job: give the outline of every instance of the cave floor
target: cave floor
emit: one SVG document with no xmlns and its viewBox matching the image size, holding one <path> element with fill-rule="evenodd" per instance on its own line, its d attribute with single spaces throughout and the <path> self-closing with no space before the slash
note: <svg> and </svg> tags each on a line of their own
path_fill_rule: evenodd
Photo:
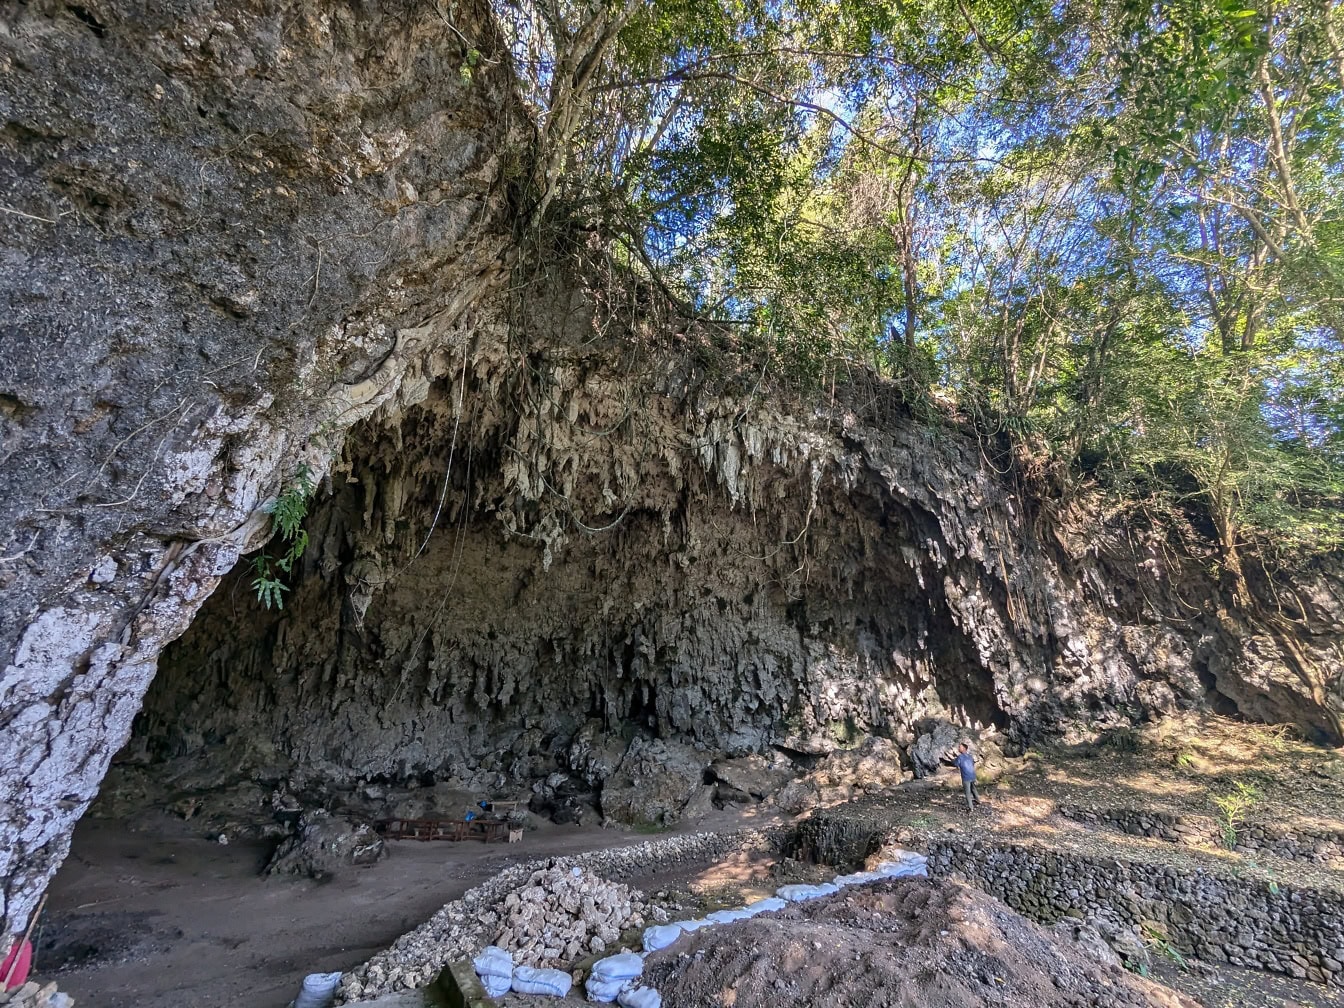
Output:
<svg viewBox="0 0 1344 1008">
<path fill-rule="evenodd" d="M 220 1008 L 245 1004 L 252 1008 L 283 1008 L 296 994 L 305 973 L 348 969 L 378 952 L 471 887 L 516 862 L 645 841 L 646 833 L 545 823 L 517 844 L 392 842 L 386 859 L 323 881 L 258 876 L 273 844 L 240 842 L 223 845 L 201 838 L 197 825 L 160 811 L 132 820 L 84 819 L 75 832 L 71 853 L 53 881 L 36 944 L 35 976 L 54 980 L 82 1006 L 104 1008 Z M 696 828 L 728 829 L 764 822 L 763 809 L 722 812 Z"/>
</svg>

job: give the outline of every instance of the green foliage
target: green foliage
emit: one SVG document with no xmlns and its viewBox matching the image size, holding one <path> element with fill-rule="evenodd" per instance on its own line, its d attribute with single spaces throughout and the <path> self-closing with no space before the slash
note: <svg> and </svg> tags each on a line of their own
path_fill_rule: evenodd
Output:
<svg viewBox="0 0 1344 1008">
<path fill-rule="evenodd" d="M 1152 921 L 1143 921 L 1140 926 L 1141 939 L 1148 948 L 1161 954 L 1167 958 L 1182 970 L 1187 970 L 1189 966 L 1187 961 L 1183 954 L 1173 945 L 1164 929 Z M 1147 975 L 1147 969 L 1143 969 L 1143 975 Z"/>
<path fill-rule="evenodd" d="M 1211 796 L 1211 800 L 1219 812 L 1219 824 L 1223 835 L 1224 845 L 1229 849 L 1233 849 L 1237 845 L 1240 828 L 1245 824 L 1247 814 L 1260 800 L 1260 790 L 1247 782 L 1237 780 L 1232 782 L 1232 790 L 1225 794 Z"/>
<path fill-rule="evenodd" d="M 470 84 L 473 80 L 475 68 L 477 67 L 482 57 L 482 53 L 478 50 L 474 48 L 469 48 L 462 63 L 459 67 L 459 76 L 463 83 Z"/>
<path fill-rule="evenodd" d="M 306 464 L 300 466 L 293 480 L 267 509 L 272 516 L 271 529 L 272 535 L 278 534 L 286 547 L 285 552 L 276 559 L 263 552 L 253 560 L 254 578 L 252 586 L 264 608 L 283 609 L 283 594 L 290 588 L 280 580 L 279 574 L 289 574 L 303 554 L 309 541 L 307 533 L 301 526 L 307 514 L 309 500 L 315 489 L 311 471 Z"/>
<path fill-rule="evenodd" d="M 1344 69 L 1342 0 L 1115 2 L 1091 5 L 999 0 L 794 0 L 761 6 L 723 0 L 608 5 L 514 0 L 513 55 L 541 125 L 537 151 L 519 179 L 538 230 L 560 213 L 598 222 L 619 249 L 618 267 L 658 286 L 687 314 L 731 323 L 735 347 L 778 383 L 817 388 L 858 367 L 896 378 L 912 404 L 947 403 L 1024 472 L 1063 472 L 1062 485 L 1094 477 L 1116 493 L 1209 518 L 1233 600 L 1249 605 L 1240 552 L 1248 546 L 1284 551 L 1334 549 L 1344 543 Z"/>
</svg>

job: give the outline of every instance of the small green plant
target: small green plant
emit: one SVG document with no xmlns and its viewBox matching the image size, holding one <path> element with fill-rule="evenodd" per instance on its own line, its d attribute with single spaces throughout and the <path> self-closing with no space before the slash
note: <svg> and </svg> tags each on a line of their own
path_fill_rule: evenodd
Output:
<svg viewBox="0 0 1344 1008">
<path fill-rule="evenodd" d="M 299 467 L 293 481 L 268 509 L 272 517 L 271 530 L 273 536 L 278 533 L 287 550 L 276 559 L 264 552 L 253 560 L 254 578 L 252 585 L 258 599 L 266 609 L 283 609 L 283 593 L 290 589 L 280 578 L 279 574 L 289 574 L 306 549 L 309 537 L 301 525 L 307 514 L 308 502 L 315 488 L 311 471 L 305 463 Z"/>
<path fill-rule="evenodd" d="M 1141 936 L 1144 942 L 1149 948 L 1162 954 L 1183 970 L 1188 969 L 1188 964 L 1182 953 L 1173 945 L 1164 931 L 1152 922 L 1145 921 L 1141 925 Z"/>
<path fill-rule="evenodd" d="M 1176 754 L 1174 761 L 1177 767 L 1183 769 L 1192 770 L 1196 769 L 1195 755 L 1188 751 L 1183 751 Z"/>
<path fill-rule="evenodd" d="M 473 79 L 473 73 L 482 58 L 481 52 L 474 48 L 469 48 L 463 62 L 459 68 L 459 75 L 462 81 L 467 84 L 471 83 Z"/>
<path fill-rule="evenodd" d="M 1245 824 L 1247 812 L 1260 800 L 1260 790 L 1250 783 L 1233 779 L 1231 791 L 1223 795 L 1215 795 L 1210 798 L 1219 811 L 1219 824 L 1222 834 L 1224 844 L 1229 850 L 1236 847 L 1240 828 Z"/>
</svg>

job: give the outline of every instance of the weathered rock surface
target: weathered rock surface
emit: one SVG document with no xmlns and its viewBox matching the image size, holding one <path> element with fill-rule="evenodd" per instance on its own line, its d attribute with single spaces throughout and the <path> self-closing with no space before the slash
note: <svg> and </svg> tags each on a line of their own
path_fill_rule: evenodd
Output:
<svg viewBox="0 0 1344 1008">
<path fill-rule="evenodd" d="M 470 338 L 470 305 L 502 272 L 496 261 L 507 240 L 498 158 L 510 128 L 507 71 L 484 59 L 469 83 L 459 71 L 471 46 L 489 55 L 498 44 L 483 5 L 457 4 L 451 31 L 441 5 L 423 0 L 377 0 L 357 10 L 302 0 L 244 0 L 223 8 L 205 0 L 131 0 L 74 6 L 39 0 L 0 10 L 0 330 L 0 832 L 0 934 L 22 928 L 114 752 L 124 743 L 162 648 L 182 632 L 223 574 L 268 534 L 265 506 L 303 463 L 321 475 L 347 427 L 383 403 L 422 398 L 445 349 Z"/>
<path fill-rule="evenodd" d="M 785 785 L 775 796 L 776 804 L 783 810 L 792 814 L 799 814 L 821 806 L 833 805 L 866 794 L 878 794 L 898 787 L 912 776 L 903 768 L 904 754 L 894 743 L 886 739 L 870 738 L 854 749 L 837 751 L 828 756 L 804 776 Z"/>
<path fill-rule="evenodd" d="M 1000 777 L 1005 767 L 1004 756 L 998 733 L 993 730 L 984 731 L 957 725 L 943 719 L 935 719 L 915 725 L 916 740 L 910 748 L 910 757 L 915 778 L 955 775 L 959 779 L 959 774 L 948 761 L 955 757 L 961 742 L 967 742 L 975 760 L 977 779 L 988 783 Z"/>
<path fill-rule="evenodd" d="M 295 835 L 278 846 L 266 868 L 266 873 L 273 875 L 300 875 L 318 879 L 326 879 L 351 866 L 373 864 L 385 855 L 384 842 L 367 823 L 353 823 L 318 812 L 308 812 L 300 821 Z"/>
<path fill-rule="evenodd" d="M 705 753 L 687 745 L 637 735 L 618 768 L 604 783 L 601 792 L 601 805 L 604 815 L 617 822 L 648 826 L 670 827 L 680 822 L 683 810 L 700 791 L 709 759 Z"/>
<path fill-rule="evenodd" d="M 721 800 L 741 800 L 735 797 L 726 799 L 723 792 L 728 789 L 749 799 L 761 800 L 773 794 L 797 775 L 796 767 L 787 761 L 776 759 L 772 761 L 761 755 L 752 754 L 744 757 L 716 760 L 709 769 L 720 785 L 718 789 Z"/>
</svg>

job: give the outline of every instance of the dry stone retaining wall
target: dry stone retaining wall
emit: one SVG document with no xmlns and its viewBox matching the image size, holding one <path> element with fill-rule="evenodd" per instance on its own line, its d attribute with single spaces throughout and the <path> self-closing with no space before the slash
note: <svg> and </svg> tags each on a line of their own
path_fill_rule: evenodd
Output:
<svg viewBox="0 0 1344 1008">
<path fill-rule="evenodd" d="M 1189 846 L 1224 846 L 1224 837 L 1221 827 L 1212 817 L 1160 811 L 1121 808 L 1091 809 L 1061 805 L 1058 812 L 1075 821 L 1097 825 L 1131 835 L 1148 837 Z M 1262 823 L 1245 824 L 1237 829 L 1235 850 L 1246 853 L 1263 852 L 1290 860 L 1322 864 L 1344 860 L 1344 832 L 1323 827 L 1315 828 L 1298 825 L 1288 827 Z"/>
<path fill-rule="evenodd" d="M 1344 987 L 1344 894 L 1302 887 L 1281 886 L 1257 880 L 1223 878 L 1200 869 L 1189 873 L 1172 866 L 1054 851 L 1028 845 L 937 838 L 928 843 L 929 874 L 957 877 L 996 897 L 1023 914 L 1046 924 L 1071 916 L 1109 908 L 1133 926 L 1156 921 L 1177 950 L 1201 959 L 1262 969 Z"/>
</svg>

